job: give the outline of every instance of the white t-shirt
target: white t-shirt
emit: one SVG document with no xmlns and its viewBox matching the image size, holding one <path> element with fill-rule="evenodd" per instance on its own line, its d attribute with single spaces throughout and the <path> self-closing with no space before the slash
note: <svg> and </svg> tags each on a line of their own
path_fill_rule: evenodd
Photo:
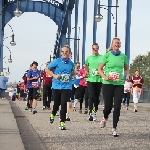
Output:
<svg viewBox="0 0 150 150">
<path fill-rule="evenodd" d="M 14 88 L 9 88 L 9 96 L 13 96 L 14 94 L 15 92 L 16 94 L 16 89 Z"/>
<path fill-rule="evenodd" d="M 127 93 L 125 90 L 130 90 L 132 85 L 131 82 L 129 82 L 125 81 L 124 85 L 124 93 Z"/>
</svg>

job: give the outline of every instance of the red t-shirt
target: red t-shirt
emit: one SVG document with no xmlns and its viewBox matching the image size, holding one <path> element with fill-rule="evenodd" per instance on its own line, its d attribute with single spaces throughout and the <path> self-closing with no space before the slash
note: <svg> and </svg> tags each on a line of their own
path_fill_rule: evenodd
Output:
<svg viewBox="0 0 150 150">
<path fill-rule="evenodd" d="M 131 81 L 133 85 L 133 87 L 137 87 L 136 86 L 140 88 L 142 88 L 143 83 L 144 85 L 144 81 L 143 77 L 139 76 L 135 77 L 137 76 L 132 76 Z"/>
<path fill-rule="evenodd" d="M 24 90 L 24 84 L 21 83 L 19 87 L 20 87 L 20 90 Z"/>
<path fill-rule="evenodd" d="M 85 77 L 84 78 L 85 74 L 85 70 L 84 69 L 80 69 L 80 76 L 84 77 L 80 79 L 80 81 L 79 85 L 83 86 L 87 86 L 87 82 L 86 79 L 87 81 L 87 76 Z"/>
<path fill-rule="evenodd" d="M 43 81 L 43 85 L 46 85 L 51 83 L 52 81 L 52 77 L 45 72 L 45 70 L 43 71 L 41 71 L 41 78 Z"/>
</svg>

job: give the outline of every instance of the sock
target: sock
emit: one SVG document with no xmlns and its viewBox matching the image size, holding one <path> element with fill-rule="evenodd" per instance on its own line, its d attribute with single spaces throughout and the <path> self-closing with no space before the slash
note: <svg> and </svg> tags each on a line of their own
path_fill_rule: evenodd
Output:
<svg viewBox="0 0 150 150">
<path fill-rule="evenodd" d="M 78 99 L 75 99 L 74 102 L 74 106 L 75 108 L 78 102 Z"/>
</svg>

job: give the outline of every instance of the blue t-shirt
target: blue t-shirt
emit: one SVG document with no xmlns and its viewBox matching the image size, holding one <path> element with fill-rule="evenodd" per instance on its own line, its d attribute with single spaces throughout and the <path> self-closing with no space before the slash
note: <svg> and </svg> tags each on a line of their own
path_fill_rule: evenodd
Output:
<svg viewBox="0 0 150 150">
<path fill-rule="evenodd" d="M 27 88 L 37 88 L 39 84 L 39 80 L 38 79 L 34 79 L 27 82 Z M 38 76 L 40 76 L 40 71 L 39 70 L 33 71 L 34 70 L 29 70 L 27 73 L 27 78 L 32 78 Z"/>
<path fill-rule="evenodd" d="M 54 72 L 54 74 L 62 76 L 60 77 L 62 78 L 58 79 L 53 78 L 52 87 L 52 89 L 60 89 L 58 90 L 66 89 L 70 89 L 71 91 L 72 87 L 72 78 L 71 74 L 73 70 L 74 72 L 74 64 L 70 59 L 64 60 L 62 58 L 58 58 L 54 60 L 48 65 L 48 68 Z"/>
</svg>

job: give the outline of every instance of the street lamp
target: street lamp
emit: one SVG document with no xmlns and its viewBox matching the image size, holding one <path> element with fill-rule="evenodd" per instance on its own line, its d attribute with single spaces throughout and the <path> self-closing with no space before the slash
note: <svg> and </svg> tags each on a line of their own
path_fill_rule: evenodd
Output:
<svg viewBox="0 0 150 150">
<path fill-rule="evenodd" d="M 10 24 L 8 24 L 12 31 L 12 36 L 9 36 L 12 37 L 12 41 L 10 42 L 11 46 L 15 46 L 16 44 L 16 42 L 14 40 L 14 35 L 15 37 L 14 32 Z M 8 38 L 10 38 L 8 37 L 7 37 L 3 39 L 3 41 Z"/>
<path fill-rule="evenodd" d="M 100 9 L 101 5 L 100 4 L 100 0 L 99 0 L 98 9 L 98 13 L 95 17 L 95 21 L 98 22 L 100 22 L 103 18 L 103 17 L 100 13 Z"/>
<path fill-rule="evenodd" d="M 8 60 L 9 63 L 12 63 L 11 53 L 10 49 L 6 46 L 10 53 L 10 56 Z"/>
<path fill-rule="evenodd" d="M 18 17 L 19 17 L 23 14 L 19 7 L 20 5 L 20 0 L 17 0 L 17 7 L 15 11 L 14 10 L 14 15 Z"/>
<path fill-rule="evenodd" d="M 111 13 L 112 16 L 114 20 L 114 16 L 113 13 L 111 13 L 111 11 L 108 10 L 107 8 L 104 8 L 104 7 L 116 7 L 116 22 L 114 23 L 115 24 L 115 37 L 117 37 L 117 9 L 119 6 L 118 6 L 118 0 L 116 0 L 116 6 L 106 6 L 106 5 L 100 5 L 100 0 L 99 0 L 99 4 L 98 4 L 98 14 L 95 16 L 95 20 L 96 22 L 100 22 L 103 19 L 103 16 L 100 14 L 100 8 L 106 9 L 109 13 Z M 105 6 L 103 7 L 103 6 Z"/>
</svg>

